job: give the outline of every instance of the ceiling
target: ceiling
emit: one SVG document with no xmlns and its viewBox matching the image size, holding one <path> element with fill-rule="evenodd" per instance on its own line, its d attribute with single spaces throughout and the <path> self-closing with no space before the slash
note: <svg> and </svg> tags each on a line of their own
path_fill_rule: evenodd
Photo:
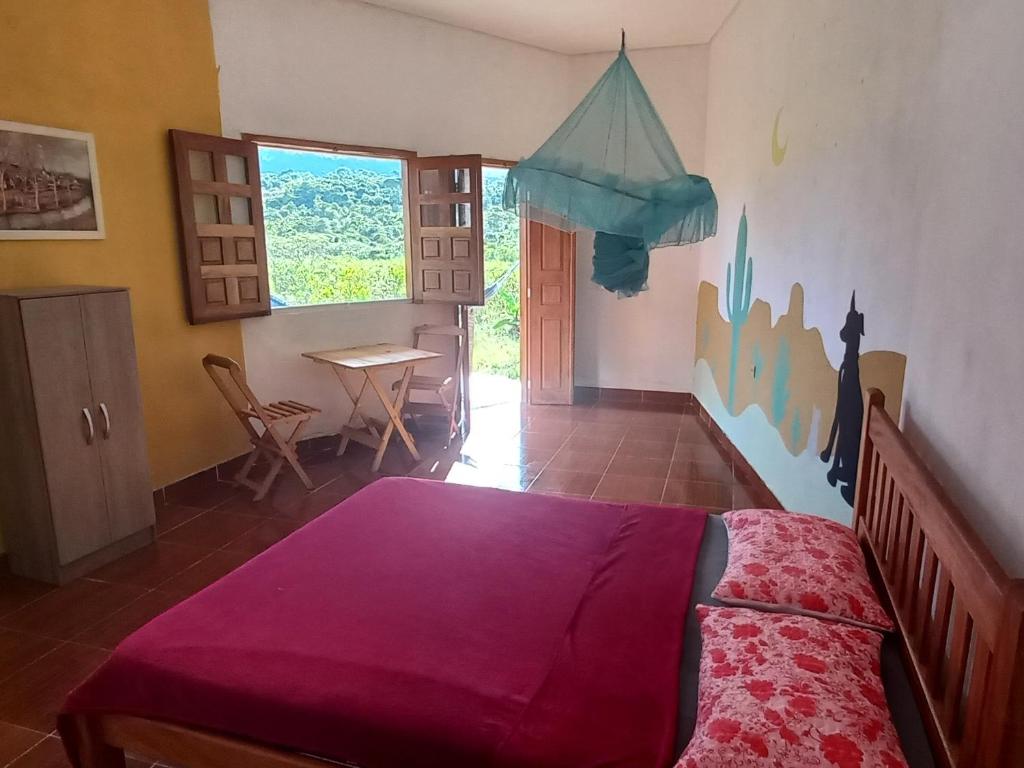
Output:
<svg viewBox="0 0 1024 768">
<path fill-rule="evenodd" d="M 362 0 L 371 4 L 565 54 L 576 54 L 618 50 L 620 40 L 620 28 L 626 28 L 627 48 L 645 48 L 708 43 L 739 0 Z"/>
</svg>

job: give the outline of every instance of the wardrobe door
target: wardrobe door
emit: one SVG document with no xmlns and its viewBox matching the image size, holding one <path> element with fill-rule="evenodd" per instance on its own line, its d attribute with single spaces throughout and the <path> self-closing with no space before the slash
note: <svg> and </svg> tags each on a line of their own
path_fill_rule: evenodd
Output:
<svg viewBox="0 0 1024 768">
<path fill-rule="evenodd" d="M 95 442 L 98 437 L 82 323 L 82 308 L 79 296 L 60 296 L 21 301 L 23 330 L 36 405 L 36 412 L 59 562 L 63 565 L 72 562 L 109 544 L 112 540 L 108 519 L 99 450 Z"/>
<path fill-rule="evenodd" d="M 129 298 L 127 291 L 83 294 L 82 301 L 85 336 L 96 426 L 96 442 L 99 446 L 112 540 L 119 540 L 154 524 L 154 513 L 145 439 Z"/>
</svg>

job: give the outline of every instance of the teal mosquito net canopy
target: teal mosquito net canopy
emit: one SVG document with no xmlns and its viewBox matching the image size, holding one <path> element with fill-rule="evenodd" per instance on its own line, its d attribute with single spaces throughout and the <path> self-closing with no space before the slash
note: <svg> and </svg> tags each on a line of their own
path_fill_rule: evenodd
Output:
<svg viewBox="0 0 1024 768">
<path fill-rule="evenodd" d="M 567 119 L 536 152 L 513 167 L 508 173 L 504 193 L 504 207 L 518 210 L 521 216 L 569 231 L 582 227 L 596 231 L 593 281 L 621 296 L 633 296 L 647 287 L 650 248 L 698 242 L 715 234 L 717 221 L 717 201 L 707 178 L 688 174 L 664 126 L 622 47 L 613 63 Z"/>
</svg>

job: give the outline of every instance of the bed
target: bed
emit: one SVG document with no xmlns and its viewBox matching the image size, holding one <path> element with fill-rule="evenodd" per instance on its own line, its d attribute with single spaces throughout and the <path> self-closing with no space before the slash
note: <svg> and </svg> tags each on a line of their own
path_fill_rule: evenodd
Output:
<svg viewBox="0 0 1024 768">
<path fill-rule="evenodd" d="M 724 566 L 728 546 L 721 520 L 692 510 L 576 502 L 401 479 L 371 485 L 368 505 L 349 501 L 131 637 L 96 676 L 71 696 L 59 726 L 73 761 L 83 768 L 122 768 L 125 751 L 192 768 L 235 766 L 319 768 L 330 762 L 365 766 L 470 765 L 670 765 L 693 733 L 700 640 L 692 605 L 706 601 Z M 882 667 L 889 707 L 911 766 L 1007 766 L 1024 762 L 1024 738 L 1012 725 L 1024 721 L 1024 589 L 1005 575 L 900 435 L 873 391 L 866 414 L 855 523 L 882 597 L 889 600 L 900 630 L 885 643 Z M 317 560 L 330 563 L 343 556 L 346 567 L 326 570 L 329 577 L 382 568 L 395 579 L 410 568 L 387 570 L 388 558 L 351 562 L 397 529 L 347 524 L 353 516 L 370 519 L 410 498 L 429 512 L 414 526 L 431 547 L 412 552 L 418 558 L 435 547 L 442 558 L 470 550 L 449 564 L 459 578 L 416 597 L 429 607 L 460 584 L 487 583 L 508 610 L 485 609 L 486 627 L 475 626 L 480 605 L 444 606 L 444 617 L 473 617 L 474 626 L 457 628 L 460 654 L 451 653 L 451 625 L 415 643 L 386 646 L 404 661 L 383 674 L 335 675 L 315 667 L 283 713 L 266 700 L 275 688 L 244 689 L 245 676 L 221 676 L 224 654 L 202 658 L 217 637 L 266 612 L 267 593 L 251 588 L 298 552 L 305 555 L 295 581 L 307 579 Z M 303 599 L 320 601 L 325 611 L 355 594 L 366 598 L 365 585 L 336 582 Z M 384 602 L 364 601 L 349 607 L 351 617 L 379 628 L 391 626 L 379 608 L 396 595 L 384 592 Z M 426 670 L 439 660 L 441 689 L 410 677 L 395 685 L 394 669 Z M 315 630 L 287 624 L 288 614 L 276 614 L 301 640 L 288 646 L 317 656 Z M 293 674 L 294 669 L 274 669 L 275 659 L 252 657 L 250 679 Z M 494 531 L 485 526 L 510 516 L 525 524 Z M 332 542 L 343 550 L 316 553 L 315 540 Z M 454 589 L 465 600 L 480 600 L 480 590 Z M 497 509 L 497 516 L 475 514 L 485 507 Z M 345 689 L 367 694 L 346 699 Z M 403 658 L 413 649 L 423 658 Z"/>
</svg>

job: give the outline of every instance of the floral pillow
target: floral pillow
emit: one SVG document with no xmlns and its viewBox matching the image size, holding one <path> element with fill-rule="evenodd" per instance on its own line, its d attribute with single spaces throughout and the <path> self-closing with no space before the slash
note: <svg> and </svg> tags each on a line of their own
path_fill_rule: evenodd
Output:
<svg viewBox="0 0 1024 768">
<path fill-rule="evenodd" d="M 894 625 L 879 602 L 869 578 L 861 550 L 853 530 L 836 522 L 815 516 L 767 509 L 750 509 L 729 512 L 724 515 L 729 537 L 728 565 L 712 596 L 725 603 L 823 617 L 883 630 L 892 630 Z"/>
<path fill-rule="evenodd" d="M 753 768 L 761 766 L 837 766 L 841 768 L 907 768 L 886 701 L 880 673 L 881 635 L 863 629 L 803 616 L 765 613 L 749 609 L 700 605 L 697 609 L 703 645 L 700 669 L 699 698 L 695 732 L 676 768 Z"/>
</svg>

